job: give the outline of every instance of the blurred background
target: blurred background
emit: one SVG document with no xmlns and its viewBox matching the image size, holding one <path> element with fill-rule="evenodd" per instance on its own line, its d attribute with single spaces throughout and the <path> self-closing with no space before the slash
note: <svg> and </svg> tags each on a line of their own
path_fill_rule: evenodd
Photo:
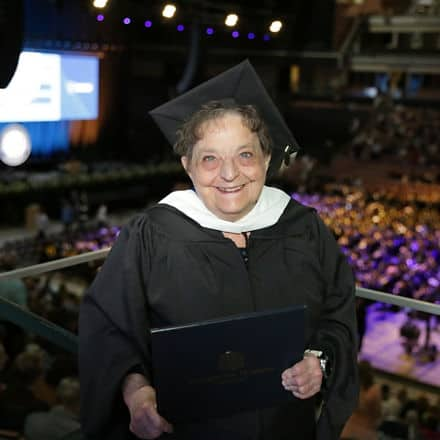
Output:
<svg viewBox="0 0 440 440">
<path fill-rule="evenodd" d="M 149 116 L 148 111 L 247 58 L 251 61 L 301 146 L 299 157 L 269 183 L 284 189 L 301 203 L 315 207 L 333 232 L 355 272 L 358 287 L 440 305 L 440 0 L 251 0 L 236 2 L 189 0 L 171 3 L 158 0 L 0 0 L 0 269 L 3 273 L 111 247 L 124 222 L 174 189 L 189 188 L 189 182 L 167 142 Z M 401 435 L 387 438 L 439 438 L 440 432 L 440 320 L 436 314 L 358 296 L 359 350 L 360 371 L 366 376 L 365 397 L 377 410 L 373 416 L 357 415 L 367 427 L 364 433 L 345 432 L 346 438 L 373 439 L 369 435 Z M 66 377 L 76 377 L 76 353 L 42 337 L 37 324 L 18 325 L 5 316 L 14 310 L 1 305 L 0 337 L 5 359 L 0 365 L 0 438 L 35 438 L 25 431 L 27 417 L 42 401 L 48 409 L 60 401 L 57 388 Z M 74 266 L 33 275 L 0 278 L 0 296 L 34 315 L 76 335 L 78 308 L 83 295 L 106 255 Z M 25 395 L 38 402 L 33 406 L 23 404 L 18 414 L 7 403 Z M 24 372 L 34 378 L 24 387 L 16 387 L 17 377 Z"/>
</svg>

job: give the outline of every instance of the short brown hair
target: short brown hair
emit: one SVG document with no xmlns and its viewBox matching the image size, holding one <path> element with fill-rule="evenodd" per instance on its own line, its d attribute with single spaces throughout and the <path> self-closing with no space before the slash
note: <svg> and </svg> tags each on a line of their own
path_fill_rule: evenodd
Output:
<svg viewBox="0 0 440 440">
<path fill-rule="evenodd" d="M 236 114 L 240 116 L 244 125 L 253 133 L 256 133 L 259 139 L 261 148 L 265 156 L 272 152 L 272 143 L 268 129 L 265 123 L 258 113 L 255 107 L 251 105 L 240 105 L 233 102 L 221 101 L 210 101 L 204 105 L 187 120 L 183 124 L 176 132 L 177 139 L 173 147 L 176 154 L 180 156 L 186 156 L 191 160 L 193 148 L 196 142 L 202 138 L 203 134 L 200 129 L 204 123 L 210 121 L 220 118 L 228 114 Z"/>
</svg>

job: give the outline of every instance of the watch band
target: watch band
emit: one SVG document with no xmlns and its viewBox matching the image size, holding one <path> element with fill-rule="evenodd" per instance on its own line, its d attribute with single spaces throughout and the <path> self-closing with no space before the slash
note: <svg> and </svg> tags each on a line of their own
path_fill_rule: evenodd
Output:
<svg viewBox="0 0 440 440">
<path fill-rule="evenodd" d="M 312 355 L 318 358 L 320 366 L 323 376 L 324 380 L 328 378 L 330 374 L 330 369 L 329 358 L 325 354 L 323 351 L 310 349 L 306 349 L 304 353 L 306 355 Z"/>
</svg>

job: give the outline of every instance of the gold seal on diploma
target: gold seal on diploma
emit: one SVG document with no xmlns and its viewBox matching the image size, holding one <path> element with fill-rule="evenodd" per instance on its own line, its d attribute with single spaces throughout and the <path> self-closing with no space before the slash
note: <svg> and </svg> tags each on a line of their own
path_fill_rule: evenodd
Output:
<svg viewBox="0 0 440 440">
<path fill-rule="evenodd" d="M 219 356 L 218 365 L 219 371 L 236 371 L 244 368 L 245 364 L 245 358 L 243 353 L 230 351 L 226 351 Z"/>
</svg>

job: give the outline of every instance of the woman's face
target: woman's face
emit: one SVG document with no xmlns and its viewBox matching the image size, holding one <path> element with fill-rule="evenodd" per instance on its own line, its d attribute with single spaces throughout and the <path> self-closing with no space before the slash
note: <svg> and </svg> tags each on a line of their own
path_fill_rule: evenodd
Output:
<svg viewBox="0 0 440 440">
<path fill-rule="evenodd" d="M 269 163 L 271 157 L 263 154 L 257 134 L 250 131 L 243 123 L 240 115 L 232 113 L 217 119 L 206 122 L 201 126 L 203 136 L 194 146 L 191 160 L 186 156 L 182 156 L 182 163 L 190 178 L 198 195 L 209 210 L 222 220 L 235 221 L 243 217 L 252 210 L 258 200 L 264 184 Z"/>
</svg>

